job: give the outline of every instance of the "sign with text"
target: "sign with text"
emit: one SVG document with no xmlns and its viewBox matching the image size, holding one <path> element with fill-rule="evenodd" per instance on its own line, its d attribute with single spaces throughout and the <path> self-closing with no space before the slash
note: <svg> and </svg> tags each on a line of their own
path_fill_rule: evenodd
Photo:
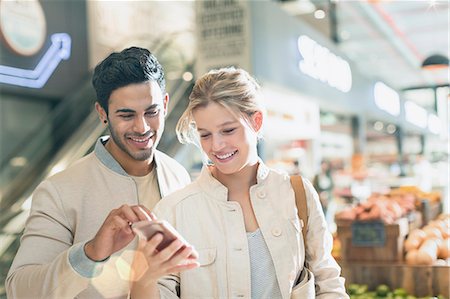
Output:
<svg viewBox="0 0 450 299">
<path fill-rule="evenodd" d="M 347 61 L 331 52 L 329 49 L 321 45 L 306 35 L 301 35 L 298 39 L 298 50 L 302 58 L 298 64 L 300 71 L 313 78 L 321 81 L 343 92 L 350 92 L 352 85 L 352 74 L 350 66 Z"/>
<path fill-rule="evenodd" d="M 196 63 L 196 73 L 197 77 L 212 69 L 228 66 L 233 66 L 240 67 L 251 72 L 250 65 L 250 27 L 249 4 L 245 1 L 223 0 L 196 1 L 196 14 L 198 49 L 198 53 Z"/>
<path fill-rule="evenodd" d="M 352 246 L 369 247 L 381 247 L 385 245 L 386 240 L 386 236 L 385 227 L 384 223 L 380 221 L 360 222 L 357 221 L 352 223 L 351 227 L 352 233 Z"/>
</svg>

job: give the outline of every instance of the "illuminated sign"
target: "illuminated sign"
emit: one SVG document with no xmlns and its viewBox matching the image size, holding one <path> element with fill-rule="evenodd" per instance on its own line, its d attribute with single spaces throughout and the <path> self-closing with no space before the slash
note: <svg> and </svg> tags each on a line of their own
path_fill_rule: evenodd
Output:
<svg viewBox="0 0 450 299">
<path fill-rule="evenodd" d="M 374 86 L 374 95 L 375 103 L 381 110 L 385 111 L 394 116 L 398 116 L 400 113 L 400 99 L 398 93 L 394 90 L 381 82 L 376 82 Z"/>
<path fill-rule="evenodd" d="M 298 50 L 303 58 L 298 65 L 301 72 L 313 78 L 321 81 L 343 92 L 349 92 L 352 86 L 352 75 L 350 66 L 347 61 L 334 54 L 328 49 L 322 46 L 307 36 L 303 35 L 298 38 Z"/>
<path fill-rule="evenodd" d="M 43 56 L 34 70 L 30 70 L 0 65 L 0 83 L 20 86 L 32 88 L 40 88 L 44 86 L 54 71 L 62 60 L 66 60 L 70 58 L 71 50 L 71 39 L 69 35 L 65 33 L 56 33 L 51 36 L 52 44 Z"/>
</svg>

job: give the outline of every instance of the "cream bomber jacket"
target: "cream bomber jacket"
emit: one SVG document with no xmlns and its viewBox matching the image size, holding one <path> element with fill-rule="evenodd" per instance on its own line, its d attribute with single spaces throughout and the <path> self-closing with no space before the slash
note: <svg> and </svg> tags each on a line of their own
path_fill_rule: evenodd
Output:
<svg viewBox="0 0 450 299">
<path fill-rule="evenodd" d="M 73 247 L 92 239 L 111 210 L 117 208 L 123 204 L 133 205 L 138 204 L 137 187 L 135 183 L 107 151 L 99 138 L 94 151 L 66 170 L 47 179 L 38 186 L 33 195 L 32 206 L 19 249 L 7 277 L 6 284 L 8 298 L 59 298 L 126 298 L 129 292 L 128 265 L 132 257 L 132 251 L 136 246 L 136 240 L 120 252 L 113 256 L 105 263 L 98 263 L 102 274 L 92 279 L 80 276 L 72 267 L 68 259 L 68 251 Z M 179 163 L 159 151 L 155 151 L 155 160 L 159 187 L 162 197 L 190 183 L 189 175 Z"/>
<path fill-rule="evenodd" d="M 199 253 L 200 268 L 165 277 L 159 281 L 161 298 L 251 298 L 250 264 L 245 227 L 241 209 L 238 203 L 227 200 L 227 189 L 212 176 L 205 166 L 197 180 L 185 188 L 170 195 L 158 203 L 154 211 L 158 218 L 168 220 Z M 291 298 L 295 292 L 295 281 L 303 267 L 305 254 L 300 223 L 298 219 L 294 193 L 288 175 L 272 170 L 260 162 L 257 174 L 257 184 L 250 188 L 250 198 L 261 231 L 269 249 L 275 268 L 277 278 L 283 298 Z M 304 180 L 309 216 L 307 236 L 308 250 L 306 254 L 309 267 L 315 275 L 317 298 L 348 298 L 344 286 L 344 278 L 340 277 L 340 268 L 331 255 L 332 237 L 327 228 L 317 194 L 309 181 Z"/>
</svg>

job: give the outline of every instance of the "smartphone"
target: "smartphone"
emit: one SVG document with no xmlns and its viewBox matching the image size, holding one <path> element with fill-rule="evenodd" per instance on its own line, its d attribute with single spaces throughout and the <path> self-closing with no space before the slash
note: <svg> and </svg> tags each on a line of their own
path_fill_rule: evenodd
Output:
<svg viewBox="0 0 450 299">
<path fill-rule="evenodd" d="M 158 233 L 162 234 L 163 239 L 157 247 L 156 250 L 160 251 L 166 248 L 172 242 L 178 238 L 184 245 L 181 249 L 183 249 L 189 244 L 175 229 L 169 222 L 162 220 L 152 221 L 144 220 L 132 224 L 131 227 L 134 232 L 140 236 L 150 240 L 154 235 Z M 191 258 L 197 258 L 198 255 L 194 249 L 190 257 Z"/>
</svg>

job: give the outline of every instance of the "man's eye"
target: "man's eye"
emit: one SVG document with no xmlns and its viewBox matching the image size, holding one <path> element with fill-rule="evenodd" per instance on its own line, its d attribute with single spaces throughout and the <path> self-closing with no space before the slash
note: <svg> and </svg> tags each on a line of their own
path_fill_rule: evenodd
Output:
<svg viewBox="0 0 450 299">
<path fill-rule="evenodd" d="M 130 119 L 134 116 L 131 114 L 126 114 L 122 115 L 120 115 L 118 116 L 124 119 Z"/>
<path fill-rule="evenodd" d="M 159 110 L 154 110 L 152 111 L 147 111 L 146 114 L 148 116 L 155 116 L 159 114 Z"/>
</svg>

